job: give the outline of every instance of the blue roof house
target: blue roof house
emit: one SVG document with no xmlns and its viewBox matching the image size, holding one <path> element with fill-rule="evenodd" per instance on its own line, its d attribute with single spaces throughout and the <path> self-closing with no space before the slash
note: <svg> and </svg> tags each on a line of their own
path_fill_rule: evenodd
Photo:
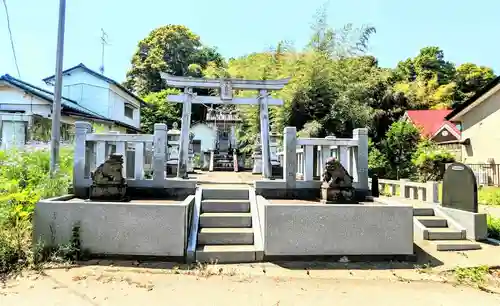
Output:
<svg viewBox="0 0 500 306">
<path fill-rule="evenodd" d="M 82 64 L 63 71 L 63 91 L 61 105 L 61 136 L 63 141 L 72 141 L 75 121 L 87 121 L 98 127 L 103 131 L 116 131 L 122 133 L 140 133 L 140 111 L 146 104 L 138 97 L 116 82 L 88 68 Z M 46 141 L 50 140 L 51 117 L 53 101 L 53 93 L 54 75 L 43 79 L 48 88 L 33 85 L 6 74 L 0 77 L 0 149 L 5 149 L 22 146 L 31 141 Z"/>
</svg>

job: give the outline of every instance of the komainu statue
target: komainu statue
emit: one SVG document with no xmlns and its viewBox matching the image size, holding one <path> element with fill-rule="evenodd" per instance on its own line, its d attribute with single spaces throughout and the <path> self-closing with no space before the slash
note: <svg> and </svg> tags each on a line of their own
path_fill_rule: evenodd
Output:
<svg viewBox="0 0 500 306">
<path fill-rule="evenodd" d="M 353 179 L 339 161 L 333 157 L 331 157 L 326 161 L 323 173 L 323 182 L 321 188 L 321 203 L 332 203 L 345 204 L 353 202 L 354 196 Z"/>
<path fill-rule="evenodd" d="M 93 183 L 90 188 L 90 200 L 103 201 L 107 200 L 120 201 L 124 201 L 125 199 L 126 189 L 127 185 L 122 173 L 123 165 L 123 157 L 119 154 L 113 154 L 93 172 L 92 171 L 91 176 Z"/>
</svg>

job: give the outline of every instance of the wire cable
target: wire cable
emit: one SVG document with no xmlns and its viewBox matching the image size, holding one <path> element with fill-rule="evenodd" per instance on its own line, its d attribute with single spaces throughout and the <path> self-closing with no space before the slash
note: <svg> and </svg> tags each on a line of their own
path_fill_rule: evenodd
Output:
<svg viewBox="0 0 500 306">
<path fill-rule="evenodd" d="M 7 26 L 10 38 L 11 46 L 13 54 L 15 64 L 17 71 L 18 77 L 21 78 L 20 70 L 18 64 L 17 58 L 15 50 L 15 46 L 13 38 L 13 36 L 10 24 L 10 19 L 7 6 L 6 0 L 3 0 L 7 22 Z"/>
</svg>

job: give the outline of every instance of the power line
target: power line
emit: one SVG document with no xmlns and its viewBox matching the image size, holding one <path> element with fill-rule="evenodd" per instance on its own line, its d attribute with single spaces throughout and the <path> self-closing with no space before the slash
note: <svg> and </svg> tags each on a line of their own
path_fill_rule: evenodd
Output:
<svg viewBox="0 0 500 306">
<path fill-rule="evenodd" d="M 10 38 L 11 46 L 15 63 L 19 79 L 20 78 L 21 78 L 20 70 L 18 64 L 17 58 L 15 50 L 15 46 L 14 42 L 11 28 L 10 24 L 10 20 L 7 5 L 6 0 L 3 0 L 7 22 L 7 26 Z"/>
</svg>

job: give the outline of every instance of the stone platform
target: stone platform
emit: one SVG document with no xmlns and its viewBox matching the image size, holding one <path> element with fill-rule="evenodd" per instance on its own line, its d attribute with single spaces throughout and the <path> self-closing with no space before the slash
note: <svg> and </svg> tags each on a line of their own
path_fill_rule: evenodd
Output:
<svg viewBox="0 0 500 306">
<path fill-rule="evenodd" d="M 190 178 L 193 178 L 197 180 L 199 185 L 200 184 L 204 185 L 209 184 L 236 184 L 253 185 L 254 181 L 262 179 L 262 175 L 258 174 L 252 174 L 250 171 L 246 172 L 234 172 L 232 171 L 228 172 L 216 171 L 218 172 L 199 171 L 194 174 L 190 174 Z"/>
</svg>

